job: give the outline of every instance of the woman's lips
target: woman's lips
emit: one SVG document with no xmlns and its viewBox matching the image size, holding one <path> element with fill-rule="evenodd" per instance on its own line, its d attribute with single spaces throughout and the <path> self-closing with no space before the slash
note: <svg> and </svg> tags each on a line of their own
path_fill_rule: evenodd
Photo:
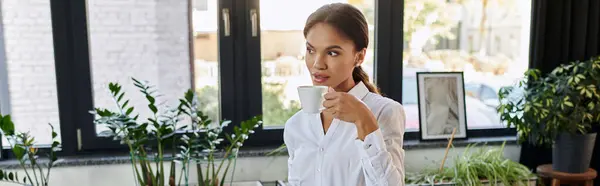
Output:
<svg viewBox="0 0 600 186">
<path fill-rule="evenodd" d="M 329 76 L 322 74 L 316 73 L 314 74 L 313 75 L 313 80 L 318 83 L 322 83 L 326 82 L 329 78 Z"/>
</svg>

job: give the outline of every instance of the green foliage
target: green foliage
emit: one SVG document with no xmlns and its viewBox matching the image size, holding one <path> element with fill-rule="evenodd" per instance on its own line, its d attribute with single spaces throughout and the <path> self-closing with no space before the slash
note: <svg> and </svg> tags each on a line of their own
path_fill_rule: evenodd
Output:
<svg viewBox="0 0 600 186">
<path fill-rule="evenodd" d="M 224 134 L 223 128 L 228 126 L 232 122 L 227 120 L 223 121 L 218 125 L 214 125 L 207 115 L 202 112 L 197 94 L 192 91 L 185 92 L 185 98 L 180 100 L 179 113 L 189 117 L 192 123 L 191 125 L 193 133 L 190 135 L 185 134 L 182 138 L 184 145 L 180 147 L 179 157 L 183 158 L 184 165 L 189 166 L 190 160 L 195 163 L 198 171 L 198 182 L 201 185 L 222 185 L 226 182 L 225 178 L 231 165 L 239 150 L 250 135 L 254 133 L 254 129 L 258 127 L 262 124 L 262 118 L 258 116 L 242 122 L 239 126 L 234 126 L 233 134 Z M 223 135 L 228 140 L 228 144 L 224 149 L 224 153 L 217 149 L 223 140 Z M 202 169 L 202 163 L 207 165 L 206 171 Z M 222 177 L 216 177 L 224 170 Z M 222 153 L 220 161 L 218 157 L 220 152 Z"/>
<path fill-rule="evenodd" d="M 7 138 L 12 151 L 24 172 L 27 175 L 21 179 L 16 172 L 8 172 L 0 169 L 0 181 L 9 182 L 22 185 L 37 186 L 48 186 L 50 178 L 50 173 L 52 168 L 58 159 L 55 152 L 60 151 L 60 142 L 56 141 L 58 136 L 54 129 L 54 127 L 50 124 L 53 143 L 52 142 L 49 154 L 47 154 L 48 162 L 42 165 L 40 164 L 39 160 L 38 149 L 34 147 L 35 143 L 35 138 L 29 134 L 29 132 L 22 133 L 22 132 L 15 131 L 15 126 L 11 119 L 10 115 L 0 115 L 0 127 L 4 136 Z M 47 169 L 44 171 L 42 166 Z"/>
<path fill-rule="evenodd" d="M 219 109 L 220 111 L 219 102 L 220 98 L 218 89 L 214 86 L 203 86 L 203 87 L 197 90 L 196 89 L 198 96 L 198 106 L 201 111 L 210 118 L 219 118 Z"/>
<path fill-rule="evenodd" d="M 534 69 L 528 70 L 525 74 L 525 79 L 519 83 L 518 88 L 510 87 L 504 88 L 499 91 L 499 97 L 501 103 L 497 109 L 501 115 L 501 119 L 507 123 L 508 127 L 515 126 L 518 132 L 520 142 L 528 141 L 531 143 L 539 145 L 551 145 L 556 136 L 560 133 L 583 134 L 587 133 L 592 126 L 600 123 L 600 95 L 597 88 L 600 87 L 600 58 L 596 57 L 585 61 L 580 61 L 572 62 L 567 65 L 562 65 L 556 68 L 550 73 L 543 76 L 539 70 Z M 510 96 L 516 92 L 523 92 L 525 95 L 518 97 Z"/>
<path fill-rule="evenodd" d="M 139 185 L 152 185 L 163 186 L 167 184 L 171 186 L 178 185 L 185 179 L 185 185 L 189 185 L 189 171 L 190 163 L 195 163 L 198 169 L 199 184 L 213 186 L 225 183 L 226 172 L 237 155 L 239 149 L 250 134 L 254 133 L 253 129 L 262 125 L 261 117 L 255 117 L 242 123 L 238 126 L 234 126 L 234 135 L 223 134 L 223 129 L 232 122 L 226 120 L 215 124 L 207 115 L 202 112 L 200 100 L 196 93 L 192 90 L 186 91 L 175 108 L 170 108 L 164 104 L 157 104 L 157 97 L 154 87 L 138 80 L 132 79 L 135 85 L 146 99 L 148 108 L 153 115 L 145 120 L 139 120 L 139 115 L 133 116 L 134 107 L 128 106 L 129 100 L 125 100 L 121 85 L 114 83 L 109 83 L 109 89 L 117 107 L 116 112 L 101 108 L 97 108 L 90 113 L 96 115 L 95 124 L 107 127 L 109 131 L 103 131 L 101 135 L 110 136 L 128 146 L 132 157 L 132 163 L 135 178 Z M 224 149 L 220 149 L 223 135 L 228 138 L 228 145 Z M 163 162 L 171 163 L 167 180 Z M 183 165 L 180 175 L 176 175 L 175 163 Z M 202 164 L 206 160 L 208 169 L 203 175 Z M 171 156 L 166 155 L 167 145 L 171 145 Z M 189 134 L 176 135 L 176 131 L 189 131 Z M 223 160 L 217 167 L 218 156 L 222 153 Z M 222 170 L 226 171 L 222 178 L 218 178 Z M 152 171 L 152 163 L 156 164 L 156 171 Z M 152 153 L 153 148 L 158 152 Z"/>
<path fill-rule="evenodd" d="M 262 94 L 263 103 L 264 123 L 271 126 L 276 125 L 282 125 L 292 116 L 300 110 L 300 104 L 296 101 L 291 101 L 287 107 L 283 104 L 282 98 L 284 94 L 284 84 L 266 83 L 262 85 L 266 87 L 263 88 L 263 96 Z"/>
<path fill-rule="evenodd" d="M 263 90 L 262 99 L 263 105 L 263 117 L 265 126 L 279 126 L 284 124 L 289 118 L 300 110 L 300 105 L 298 101 L 293 101 L 286 105 L 282 99 L 284 95 L 284 84 L 274 83 L 263 83 Z M 219 118 L 219 93 L 217 88 L 212 86 L 205 86 L 197 90 L 199 97 L 199 110 L 203 111 L 203 113 L 211 118 Z"/>
<path fill-rule="evenodd" d="M 452 16 L 448 14 L 452 13 L 448 9 L 450 4 L 445 0 L 406 0 L 404 3 L 404 37 L 407 43 L 411 43 L 412 40 L 418 38 L 413 38 L 413 34 L 426 30 L 430 31 L 428 37 L 423 39 L 429 40 L 434 38 L 435 36 L 439 36 L 443 38 L 451 38 L 455 37 L 451 31 L 452 27 L 456 25 L 456 22 L 452 20 Z"/>
<path fill-rule="evenodd" d="M 164 151 L 165 145 L 170 142 L 173 143 L 175 139 L 173 136 L 176 130 L 175 125 L 177 121 L 175 110 L 169 110 L 165 108 L 159 109 L 156 103 L 155 89 L 146 83 L 143 83 L 133 78 L 134 84 L 148 101 L 148 109 L 150 109 L 152 116 L 144 121 L 138 121 L 139 115 L 133 116 L 132 114 L 135 109 L 133 106 L 129 106 L 130 101 L 125 99 L 125 92 L 122 91 L 122 86 L 116 83 L 109 83 L 109 89 L 117 108 L 115 112 L 105 109 L 97 108 L 91 113 L 96 115 L 95 124 L 106 126 L 110 131 L 103 131 L 100 135 L 113 137 L 113 139 L 118 140 L 129 147 L 136 178 L 141 185 L 165 185 L 165 178 L 164 165 L 160 161 L 156 161 L 156 172 L 152 171 L 152 159 L 162 160 L 165 156 Z M 155 143 L 158 152 L 153 155 L 146 150 Z"/>
<path fill-rule="evenodd" d="M 469 145 L 463 153 L 454 158 L 454 165 L 444 168 L 442 172 L 437 169 L 426 169 L 420 172 L 406 174 L 406 184 L 421 184 L 454 183 L 457 185 L 474 185 L 472 186 L 483 185 L 483 181 L 488 182 L 492 185 L 498 185 L 502 183 L 504 185 L 528 185 L 527 182 L 534 176 L 530 170 L 525 166 L 516 162 L 509 160 L 504 157 L 504 144 L 499 148 L 494 148 L 482 147 L 477 150 L 473 149 L 477 145 Z"/>
</svg>

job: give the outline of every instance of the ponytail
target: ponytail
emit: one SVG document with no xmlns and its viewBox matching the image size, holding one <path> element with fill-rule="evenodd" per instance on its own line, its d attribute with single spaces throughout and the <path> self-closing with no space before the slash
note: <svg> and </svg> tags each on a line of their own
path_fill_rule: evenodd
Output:
<svg viewBox="0 0 600 186">
<path fill-rule="evenodd" d="M 359 66 L 358 66 L 354 68 L 352 74 L 353 80 L 358 83 L 359 82 L 363 82 L 363 83 L 367 88 L 370 92 L 377 94 L 381 94 L 380 93 L 377 87 L 369 81 L 369 77 L 367 73 Z"/>
</svg>

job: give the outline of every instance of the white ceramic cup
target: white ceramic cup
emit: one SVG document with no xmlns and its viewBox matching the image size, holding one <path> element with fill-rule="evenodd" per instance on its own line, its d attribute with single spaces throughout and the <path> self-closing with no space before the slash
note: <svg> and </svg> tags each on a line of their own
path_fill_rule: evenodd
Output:
<svg viewBox="0 0 600 186">
<path fill-rule="evenodd" d="M 309 113 L 319 113 L 324 109 L 323 105 L 324 99 L 325 101 L 324 96 L 328 91 L 328 87 L 326 86 L 299 86 L 298 88 L 298 92 L 302 108 L 303 111 Z"/>
</svg>

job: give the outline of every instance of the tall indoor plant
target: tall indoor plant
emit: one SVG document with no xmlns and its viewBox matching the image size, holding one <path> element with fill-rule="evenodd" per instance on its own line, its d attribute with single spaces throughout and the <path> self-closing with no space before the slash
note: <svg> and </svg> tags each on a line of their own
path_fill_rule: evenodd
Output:
<svg viewBox="0 0 600 186">
<path fill-rule="evenodd" d="M 521 142 L 528 141 L 535 145 L 553 145 L 553 168 L 559 171 L 576 173 L 585 171 L 589 167 L 596 137 L 595 127 L 600 123 L 600 93 L 598 89 L 600 85 L 600 57 L 595 57 L 588 60 L 572 62 L 568 64 L 557 67 L 550 73 L 542 75 L 539 70 L 534 69 L 528 70 L 525 74 L 525 79 L 516 87 L 508 87 L 500 90 L 499 95 L 501 104 L 498 108 L 502 120 L 510 127 L 515 126 Z M 523 96 L 514 96 L 518 92 L 523 92 Z"/>
<path fill-rule="evenodd" d="M 234 126 L 234 134 L 224 134 L 223 130 L 231 121 L 226 121 L 216 124 L 198 109 L 198 97 L 192 90 L 188 90 L 180 100 L 176 107 L 169 107 L 165 104 L 157 104 L 157 90 L 151 85 L 132 78 L 134 84 L 146 99 L 152 116 L 144 120 L 133 114 L 135 108 L 129 105 L 129 100 L 125 99 L 125 94 L 122 90 L 122 86 L 117 83 L 109 83 L 109 89 L 115 103 L 116 109 L 97 108 L 90 113 L 96 115 L 95 123 L 106 127 L 110 130 L 102 131 L 101 135 L 112 137 L 128 147 L 130 152 L 134 177 L 138 185 L 164 186 L 189 185 L 190 164 L 194 164 L 197 169 L 198 185 L 203 186 L 225 186 L 227 172 L 237 156 L 238 151 L 250 134 L 254 133 L 253 129 L 262 124 L 261 117 L 255 117 L 242 123 L 238 126 Z M 229 141 L 223 149 L 222 140 L 224 135 Z M 168 175 L 165 171 L 164 163 L 170 163 Z M 176 163 L 182 165 L 178 175 L 176 168 Z M 191 132 L 186 135 L 183 131 Z"/>
</svg>

